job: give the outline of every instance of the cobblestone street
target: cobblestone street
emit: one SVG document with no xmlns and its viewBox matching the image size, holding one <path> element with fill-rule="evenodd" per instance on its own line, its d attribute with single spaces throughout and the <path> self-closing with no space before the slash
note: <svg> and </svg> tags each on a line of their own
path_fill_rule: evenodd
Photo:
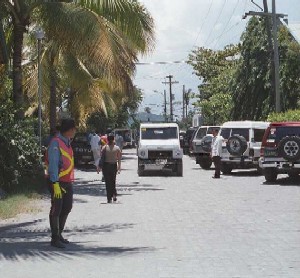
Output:
<svg viewBox="0 0 300 278">
<path fill-rule="evenodd" d="M 190 157 L 184 156 L 184 177 L 138 177 L 135 150 L 126 150 L 123 162 L 123 171 L 118 177 L 118 203 L 106 205 L 105 188 L 100 175 L 93 171 L 85 170 L 76 171 L 74 206 L 67 223 L 66 237 L 73 242 L 64 250 L 56 250 L 49 246 L 48 212 L 49 200 L 45 199 L 37 203 L 41 208 L 40 212 L 34 215 L 21 215 L 16 218 L 0 222 L 0 269 L 1 277 L 17 278 L 52 277 L 57 276 L 57 269 L 62 270 L 58 277 L 125 277 L 154 278 L 159 277 L 198 278 L 261 277 L 296 278 L 300 276 L 300 180 L 290 180 L 281 175 L 276 184 L 264 184 L 264 179 L 254 171 L 235 171 L 232 176 L 224 176 L 219 180 L 211 179 L 213 172 L 201 170 Z"/>
</svg>

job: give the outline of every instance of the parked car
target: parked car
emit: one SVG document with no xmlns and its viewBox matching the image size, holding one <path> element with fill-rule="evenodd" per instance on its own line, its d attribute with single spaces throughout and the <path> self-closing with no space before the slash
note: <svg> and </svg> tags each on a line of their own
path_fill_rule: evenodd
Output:
<svg viewBox="0 0 300 278">
<path fill-rule="evenodd" d="M 183 175 L 183 168 L 182 161 L 183 153 L 180 147 L 179 136 L 179 129 L 177 123 L 142 123 L 140 127 L 140 138 L 138 146 L 138 175 L 143 176 L 146 171 L 160 171 L 167 170 L 176 173 L 178 177 Z"/>
<path fill-rule="evenodd" d="M 186 133 L 183 139 L 183 153 L 185 154 L 189 154 L 190 152 L 192 141 L 192 140 L 194 137 L 195 132 L 197 131 L 198 127 L 190 127 L 186 132 Z"/>
<path fill-rule="evenodd" d="M 230 174 L 233 169 L 244 169 L 257 168 L 259 171 L 259 166 L 260 150 L 264 134 L 270 123 L 265 122 L 251 121 L 233 121 L 224 123 L 221 128 L 219 134 L 226 140 L 223 144 L 221 158 L 221 167 L 223 174 Z"/>
<path fill-rule="evenodd" d="M 75 165 L 86 164 L 90 163 L 94 161 L 93 156 L 90 145 L 88 139 L 88 134 L 86 133 L 76 133 L 74 139 L 73 139 L 71 144 L 73 149 L 74 155 L 74 163 Z"/>
<path fill-rule="evenodd" d="M 299 176 L 300 172 L 300 122 L 282 122 L 277 123 L 271 123 L 269 127 L 266 131 L 263 140 L 261 148 L 261 157 L 259 161 L 260 166 L 263 170 L 263 173 L 267 182 L 272 182 L 276 181 L 278 174 L 287 174 L 291 177 Z"/>
<path fill-rule="evenodd" d="M 213 138 L 212 133 L 215 129 L 219 130 L 221 128 L 218 126 L 202 126 L 198 128 L 196 133 L 192 142 L 192 152 L 194 155 L 196 160 L 196 164 L 199 164 L 201 168 L 206 169 L 210 169 L 210 168 L 212 164 L 212 160 L 210 156 L 211 148 L 212 136 Z"/>
</svg>

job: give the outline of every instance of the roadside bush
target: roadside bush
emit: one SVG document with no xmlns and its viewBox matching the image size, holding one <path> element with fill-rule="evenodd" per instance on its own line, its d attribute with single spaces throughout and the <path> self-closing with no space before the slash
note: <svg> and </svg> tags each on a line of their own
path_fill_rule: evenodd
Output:
<svg viewBox="0 0 300 278">
<path fill-rule="evenodd" d="M 279 122 L 296 121 L 300 121 L 300 110 L 288 110 L 288 111 L 281 113 L 271 113 L 268 117 L 268 121 L 273 122 Z"/>
<path fill-rule="evenodd" d="M 43 178 L 43 169 L 39 159 L 39 154 L 38 141 L 34 131 L 34 120 L 24 120 L 19 122 L 15 119 L 13 105 L 7 101 L 0 105 L 0 187 L 7 192 L 17 192 L 42 188 Z"/>
</svg>

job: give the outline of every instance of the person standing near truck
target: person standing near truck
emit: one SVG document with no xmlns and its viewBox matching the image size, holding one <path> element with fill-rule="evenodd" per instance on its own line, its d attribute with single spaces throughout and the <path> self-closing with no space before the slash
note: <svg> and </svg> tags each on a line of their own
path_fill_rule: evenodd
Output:
<svg viewBox="0 0 300 278">
<path fill-rule="evenodd" d="M 213 177 L 212 178 L 220 179 L 221 167 L 221 159 L 222 149 L 223 137 L 218 135 L 219 130 L 218 129 L 214 129 L 212 132 L 213 138 L 212 137 L 211 152 L 211 156 L 215 166 L 215 173 Z"/>
<path fill-rule="evenodd" d="M 49 217 L 51 232 L 51 246 L 58 248 L 65 248 L 65 244 L 69 243 L 68 239 L 63 238 L 62 233 L 64 229 L 67 218 L 72 208 L 73 200 L 73 186 L 72 184 L 74 180 L 74 162 L 73 151 L 69 141 L 74 137 L 76 131 L 74 119 L 63 119 L 60 128 L 60 133 L 55 137 L 51 141 L 48 148 L 47 153 L 46 165 L 48 166 L 48 176 L 47 174 L 49 188 L 51 195 L 51 207 Z"/>
</svg>

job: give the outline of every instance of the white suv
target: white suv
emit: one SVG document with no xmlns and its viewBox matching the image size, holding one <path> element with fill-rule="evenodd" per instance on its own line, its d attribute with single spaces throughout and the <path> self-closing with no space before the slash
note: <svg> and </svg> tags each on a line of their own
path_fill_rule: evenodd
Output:
<svg viewBox="0 0 300 278">
<path fill-rule="evenodd" d="M 259 169 L 260 148 L 261 148 L 262 141 L 265 131 L 270 124 L 266 122 L 248 121 L 233 121 L 231 122 L 227 122 L 223 124 L 219 132 L 219 134 L 225 139 L 223 144 L 221 158 L 221 167 L 223 174 L 230 174 L 233 169 L 242 169 L 255 168 Z"/>
<path fill-rule="evenodd" d="M 157 171 L 168 170 L 177 173 L 177 176 L 183 176 L 183 168 L 182 161 L 183 153 L 180 147 L 179 134 L 179 129 L 177 123 L 142 123 L 140 127 L 140 138 L 137 151 L 138 155 L 138 175 L 141 176 L 145 175 L 145 171 Z"/>
</svg>

